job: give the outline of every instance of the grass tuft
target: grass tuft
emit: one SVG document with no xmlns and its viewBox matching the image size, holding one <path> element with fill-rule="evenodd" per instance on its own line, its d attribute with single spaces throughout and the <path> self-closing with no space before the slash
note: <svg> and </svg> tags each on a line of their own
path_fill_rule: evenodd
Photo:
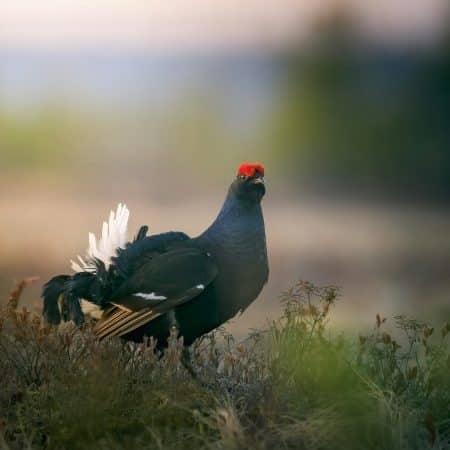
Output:
<svg viewBox="0 0 450 450">
<path fill-rule="evenodd" d="M 78 328 L 69 323 L 57 328 L 43 324 L 40 317 L 19 306 L 21 292 L 33 279 L 27 279 L 17 285 L 0 314 L 0 449 L 135 449 L 176 449 L 193 448 L 216 449 L 387 449 L 450 449 L 450 383 L 449 324 L 437 327 L 402 316 L 389 321 L 377 315 L 373 329 L 366 334 L 355 337 L 330 332 L 328 325 L 331 311 L 338 298 L 338 290 L 332 286 L 320 288 L 301 281 L 281 296 L 284 309 L 281 317 L 239 342 L 220 330 L 198 340 L 190 350 L 192 370 L 187 372 L 183 363 L 183 339 L 173 330 L 166 352 L 159 354 L 152 338 L 141 344 L 128 343 L 116 338 L 99 343 L 92 334 L 92 323 Z"/>
</svg>

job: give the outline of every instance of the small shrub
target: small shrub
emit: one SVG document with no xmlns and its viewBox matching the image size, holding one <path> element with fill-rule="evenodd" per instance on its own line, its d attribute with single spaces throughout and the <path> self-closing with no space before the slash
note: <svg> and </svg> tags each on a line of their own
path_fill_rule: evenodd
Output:
<svg viewBox="0 0 450 450">
<path fill-rule="evenodd" d="M 190 348 L 191 366 L 184 364 L 182 339 L 173 329 L 166 352 L 159 353 L 152 338 L 141 344 L 114 339 L 98 343 L 89 323 L 79 328 L 69 323 L 56 328 L 44 325 L 38 316 L 19 306 L 20 293 L 32 279 L 26 279 L 15 288 L 0 315 L 0 448 L 87 449 L 157 448 L 254 449 L 450 449 L 450 391 L 449 324 L 439 329 L 401 316 L 394 318 L 396 333 L 388 333 L 386 320 L 378 316 L 372 332 L 358 338 L 331 333 L 327 327 L 331 311 L 339 295 L 335 287 L 319 288 L 302 281 L 281 296 L 285 311 L 281 317 L 237 344 L 231 335 L 219 330 L 200 339 Z"/>
</svg>

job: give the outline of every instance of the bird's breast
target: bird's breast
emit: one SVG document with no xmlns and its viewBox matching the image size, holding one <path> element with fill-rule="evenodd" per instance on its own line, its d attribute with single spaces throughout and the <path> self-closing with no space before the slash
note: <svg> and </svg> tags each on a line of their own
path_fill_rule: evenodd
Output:
<svg viewBox="0 0 450 450">
<path fill-rule="evenodd" d="M 264 236 L 258 239 L 233 239 L 229 241 L 224 241 L 212 254 L 216 259 L 219 271 L 217 277 L 213 283 L 217 299 L 217 310 L 220 320 L 226 321 L 235 315 L 240 311 L 246 308 L 254 301 L 261 291 L 268 278 L 268 269 L 266 245 Z"/>
</svg>

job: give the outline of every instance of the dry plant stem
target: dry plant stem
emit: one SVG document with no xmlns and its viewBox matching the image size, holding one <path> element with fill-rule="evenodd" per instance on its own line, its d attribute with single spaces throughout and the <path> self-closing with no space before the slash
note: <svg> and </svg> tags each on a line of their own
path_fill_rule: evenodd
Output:
<svg viewBox="0 0 450 450">
<path fill-rule="evenodd" d="M 301 281 L 283 296 L 284 314 L 261 330 L 255 330 L 245 341 L 237 342 L 222 329 L 206 335 L 187 350 L 175 327 L 171 331 L 168 348 L 162 354 L 151 337 L 140 344 L 115 338 L 98 343 L 88 322 L 82 328 L 69 323 L 59 327 L 45 326 L 39 317 L 24 309 L 17 309 L 21 292 L 31 280 L 27 279 L 17 285 L 10 297 L 9 306 L 0 312 L 0 449 L 121 448 L 165 448 L 173 450 L 188 448 L 234 450 L 248 448 L 267 450 L 274 448 L 313 450 L 348 450 L 357 441 L 364 450 L 393 449 L 448 450 L 450 431 L 449 412 L 450 324 L 444 324 L 439 333 L 420 321 L 401 316 L 393 318 L 397 334 L 389 334 L 383 325 L 387 321 L 378 315 L 374 330 L 356 340 L 324 331 L 338 292 L 332 287 L 319 288 Z"/>
<path fill-rule="evenodd" d="M 184 347 L 180 360 L 183 366 L 192 377 L 194 380 L 198 380 L 198 376 L 193 366 L 189 349 L 190 348 Z"/>
<path fill-rule="evenodd" d="M 10 293 L 7 303 L 7 310 L 13 310 L 17 309 L 19 302 L 21 296 L 25 287 L 39 280 L 39 277 L 31 277 L 25 278 L 18 282 L 14 288 Z"/>
</svg>

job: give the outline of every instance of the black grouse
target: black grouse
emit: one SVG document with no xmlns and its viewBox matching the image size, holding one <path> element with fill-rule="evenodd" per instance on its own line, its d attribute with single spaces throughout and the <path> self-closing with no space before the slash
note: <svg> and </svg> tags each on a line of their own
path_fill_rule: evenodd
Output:
<svg viewBox="0 0 450 450">
<path fill-rule="evenodd" d="M 126 243 L 126 231 L 129 213 L 125 206 L 119 205 L 116 214 L 112 212 L 108 223 L 103 224 L 102 238 L 97 242 L 94 235 L 90 233 L 88 254 L 85 259 L 79 257 L 79 263 L 71 262 L 76 274 L 55 276 L 45 285 L 43 291 L 44 306 L 43 313 L 47 322 L 54 324 L 69 320 L 79 324 L 84 321 L 84 314 L 88 313 L 97 318 L 95 333 L 101 340 L 112 335 L 139 342 L 146 336 L 156 337 L 159 346 L 165 346 L 171 328 L 175 325 L 187 346 L 202 335 L 216 328 L 249 306 L 256 298 L 267 281 L 269 274 L 264 223 L 261 200 L 265 193 L 264 169 L 260 163 L 243 163 L 229 189 L 220 213 L 208 229 L 194 239 L 181 232 L 169 232 L 147 237 L 148 228 L 143 225 L 133 241 Z"/>
</svg>

